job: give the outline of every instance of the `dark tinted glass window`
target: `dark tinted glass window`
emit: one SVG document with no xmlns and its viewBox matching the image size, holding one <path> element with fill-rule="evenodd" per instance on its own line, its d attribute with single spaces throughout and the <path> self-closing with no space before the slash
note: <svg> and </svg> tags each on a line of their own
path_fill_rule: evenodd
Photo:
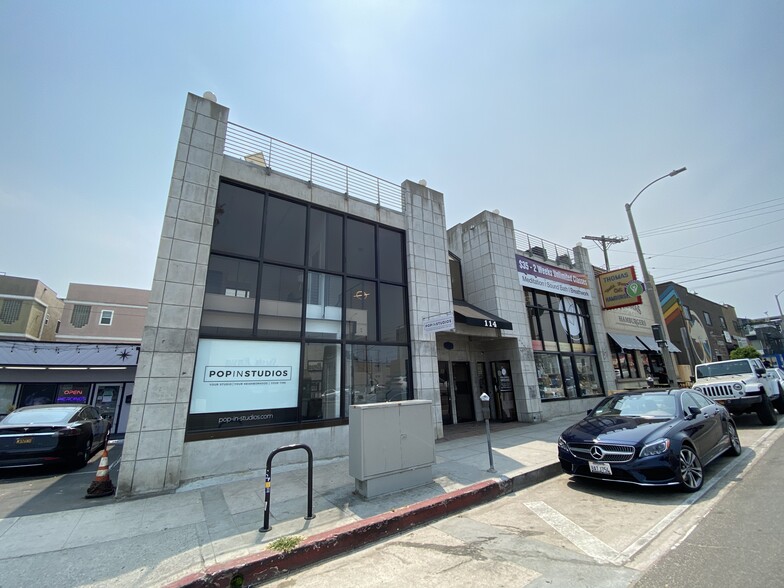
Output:
<svg viewBox="0 0 784 588">
<path fill-rule="evenodd" d="M 304 362 L 301 408 L 302 420 L 331 419 L 340 418 L 343 406 L 347 404 L 347 394 L 343 394 L 340 388 L 341 370 L 341 345 L 336 343 L 306 343 L 304 349 Z"/>
<path fill-rule="evenodd" d="M 403 275 L 404 271 L 403 264 L 403 242 L 401 233 L 379 227 L 378 232 L 379 264 L 379 279 L 399 283 L 403 283 Z"/>
<path fill-rule="evenodd" d="M 210 258 L 206 282 L 204 305 L 202 314 L 201 333 L 205 335 L 217 335 L 248 336 L 252 334 L 256 296 L 258 263 L 212 254 Z"/>
<path fill-rule="evenodd" d="M 341 277 L 333 275 L 314 272 L 309 272 L 308 277 L 307 299 L 306 330 L 307 335 L 321 338 L 340 339 L 342 332 L 342 302 L 343 290 Z"/>
<path fill-rule="evenodd" d="M 303 270 L 267 264 L 263 264 L 257 336 L 262 337 L 270 335 L 282 335 L 298 337 L 301 329 L 303 285 Z"/>
<path fill-rule="evenodd" d="M 354 344 L 346 347 L 346 365 L 345 384 L 351 396 L 350 403 L 355 404 L 404 400 L 412 398 L 412 390 L 409 384 L 409 363 L 408 348 L 403 346 L 386 346 Z"/>
<path fill-rule="evenodd" d="M 346 301 L 346 336 L 353 339 L 376 340 L 376 301 L 376 282 L 346 278 L 346 287 L 344 297 Z"/>
<path fill-rule="evenodd" d="M 407 338 L 405 302 L 405 291 L 404 287 L 381 284 L 379 287 L 379 341 L 390 342 L 405 342 Z"/>
<path fill-rule="evenodd" d="M 464 300 L 464 296 L 462 284 L 462 274 L 461 263 L 456 259 L 450 257 L 449 262 L 449 269 L 452 293 L 453 300 Z"/>
<path fill-rule="evenodd" d="M 305 206 L 269 196 L 267 205 L 264 240 L 264 259 L 269 260 L 300 265 L 304 265 L 306 216 L 306 210 Z"/>
<path fill-rule="evenodd" d="M 261 235 L 264 196 L 258 192 L 223 183 L 219 187 L 216 206 L 211 250 L 253 257 L 258 257 Z"/>
<path fill-rule="evenodd" d="M 346 273 L 366 277 L 375 277 L 375 251 L 374 226 L 369 224 L 350 219 L 346 220 Z"/>
<path fill-rule="evenodd" d="M 343 224 L 342 217 L 312 208 L 310 215 L 309 247 L 308 252 L 308 265 L 314 269 L 321 269 L 334 272 L 342 272 L 343 248 Z"/>
</svg>

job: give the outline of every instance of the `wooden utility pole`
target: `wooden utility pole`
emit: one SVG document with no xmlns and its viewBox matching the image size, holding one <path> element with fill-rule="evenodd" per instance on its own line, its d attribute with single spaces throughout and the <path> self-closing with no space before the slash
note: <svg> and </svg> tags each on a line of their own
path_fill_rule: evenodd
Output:
<svg viewBox="0 0 784 588">
<path fill-rule="evenodd" d="M 605 262 L 605 268 L 608 272 L 610 268 L 608 254 L 608 249 L 611 244 L 615 244 L 623 242 L 627 240 L 627 238 L 615 237 L 607 237 L 603 235 L 599 237 L 593 236 L 584 236 L 581 238 L 591 240 L 599 244 L 603 251 Z"/>
</svg>

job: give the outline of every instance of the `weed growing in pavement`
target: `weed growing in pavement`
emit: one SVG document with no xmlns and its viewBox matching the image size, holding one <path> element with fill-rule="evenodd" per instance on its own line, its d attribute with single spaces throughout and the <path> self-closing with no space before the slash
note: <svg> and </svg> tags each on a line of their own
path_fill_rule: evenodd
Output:
<svg viewBox="0 0 784 588">
<path fill-rule="evenodd" d="M 301 536 L 290 536 L 279 538 L 269 543 L 268 547 L 273 550 L 280 551 L 286 553 L 290 552 L 300 544 L 304 538 Z"/>
</svg>

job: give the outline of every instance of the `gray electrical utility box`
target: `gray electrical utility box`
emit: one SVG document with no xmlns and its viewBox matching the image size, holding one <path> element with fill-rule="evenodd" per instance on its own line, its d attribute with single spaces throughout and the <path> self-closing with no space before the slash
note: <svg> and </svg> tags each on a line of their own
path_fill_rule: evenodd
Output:
<svg viewBox="0 0 784 588">
<path fill-rule="evenodd" d="M 432 421 L 432 402 L 428 400 L 409 400 L 405 401 L 355 405 L 351 406 L 349 412 L 349 474 L 355 478 L 355 489 L 361 495 L 368 498 L 430 483 L 433 479 L 432 465 L 435 461 L 435 436 Z"/>
</svg>

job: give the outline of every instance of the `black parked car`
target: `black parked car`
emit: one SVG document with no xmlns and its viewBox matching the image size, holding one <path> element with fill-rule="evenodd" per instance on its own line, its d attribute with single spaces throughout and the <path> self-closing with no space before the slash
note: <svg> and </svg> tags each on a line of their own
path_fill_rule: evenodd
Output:
<svg viewBox="0 0 784 588">
<path fill-rule="evenodd" d="M 617 394 L 606 398 L 588 413 L 587 417 L 563 432 L 558 441 L 559 458 L 563 471 L 570 475 L 649 486 L 660 485 L 678 485 L 684 490 L 692 492 L 701 489 L 704 480 L 703 467 L 724 452 L 737 456 L 741 454 L 741 446 L 735 423 L 727 410 L 694 390 L 679 389 L 659 391 L 646 391 Z"/>
<path fill-rule="evenodd" d="M 81 467 L 85 465 L 96 450 L 105 448 L 108 440 L 109 421 L 101 417 L 94 406 L 53 404 L 29 406 L 17 409 L 0 420 L 0 467 L 36 466 L 49 464 L 66 463 Z"/>
</svg>

